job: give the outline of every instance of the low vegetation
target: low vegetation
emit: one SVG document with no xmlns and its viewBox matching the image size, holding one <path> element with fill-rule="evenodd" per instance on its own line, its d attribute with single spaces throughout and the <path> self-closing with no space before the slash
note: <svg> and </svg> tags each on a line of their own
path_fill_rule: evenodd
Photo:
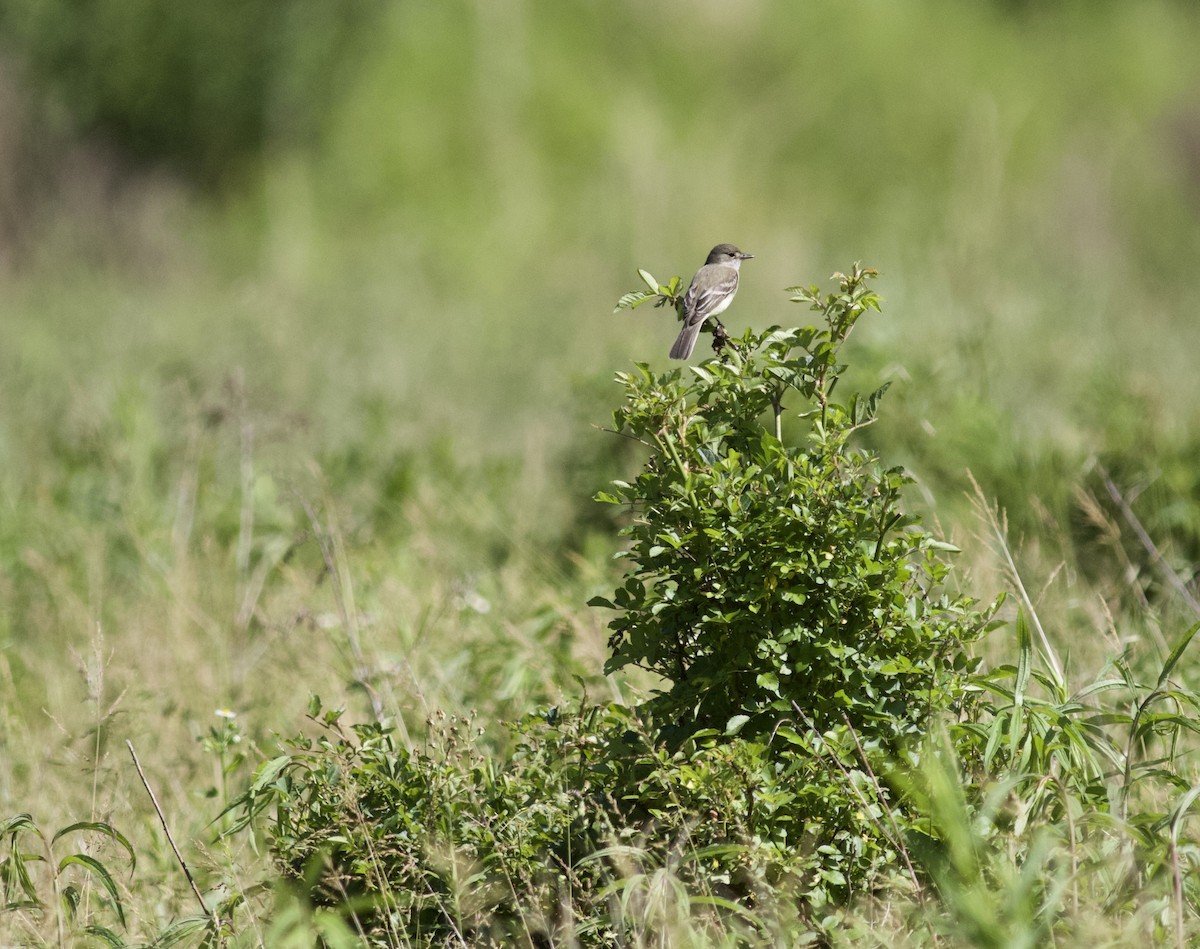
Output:
<svg viewBox="0 0 1200 949">
<path fill-rule="evenodd" d="M 1162 655 L 1129 643 L 1076 687 L 1015 571 L 1010 598 L 982 611 L 952 588 L 953 549 L 904 512 L 905 473 L 855 444 L 857 432 L 875 423 L 886 389 L 840 395 L 845 341 L 860 320 L 879 308 L 869 271 L 856 266 L 828 294 L 807 286 L 789 291 L 822 318 L 819 326 L 745 333 L 699 366 L 655 375 L 645 366 L 617 375 L 626 392 L 608 437 L 633 440 L 643 456 L 640 473 L 598 496 L 622 511 L 626 571 L 615 592 L 590 604 L 616 613 L 609 624 L 607 676 L 626 680 L 624 701 L 595 702 L 581 677 L 573 693 L 502 726 L 436 707 L 420 725 L 381 695 L 378 674 L 352 664 L 372 712 L 358 718 L 311 697 L 302 734 L 250 756 L 261 759 L 240 793 L 229 786 L 247 766 L 235 714 L 223 711 L 201 741 L 218 766 L 212 842 L 230 855 L 249 841 L 269 858 L 256 879 L 201 894 L 183 855 L 170 845 L 200 904 L 163 922 L 152 944 L 441 946 L 448 945 L 859 945 L 902 931 L 909 945 L 1039 946 L 1137 938 L 1184 946 L 1197 931 L 1194 757 L 1200 697 L 1179 678 L 1199 623 L 1177 631 Z M 49 836 L 24 813 L 7 821 L 0 872 L 9 913 L 28 932 L 128 946 L 120 856 L 135 870 L 135 845 L 108 821 L 79 821 Z M 343 601 L 352 582 L 310 508 L 325 566 Z M 988 630 L 1010 645 L 1013 661 L 980 659 L 979 641 Z M 981 516 L 995 543 L 1004 545 L 1004 524 L 986 505 Z M 678 304 L 677 281 L 642 297 Z M 86 838 L 108 845 L 65 853 L 65 841 Z M 148 782 L 144 784 L 169 840 L 170 827 Z"/>
</svg>

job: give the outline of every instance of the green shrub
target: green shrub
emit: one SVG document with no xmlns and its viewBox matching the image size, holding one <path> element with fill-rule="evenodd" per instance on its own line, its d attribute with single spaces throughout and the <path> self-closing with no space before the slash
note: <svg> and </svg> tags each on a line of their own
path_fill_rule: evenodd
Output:
<svg viewBox="0 0 1200 949">
<path fill-rule="evenodd" d="M 752 822 L 754 835 L 775 847 L 783 864 L 813 872 L 839 895 L 867 882 L 878 865 L 894 860 L 893 829 L 869 816 L 872 808 L 897 806 L 872 775 L 872 767 L 897 758 L 939 718 L 961 714 L 968 700 L 969 644 L 984 630 L 986 617 L 944 589 L 946 549 L 899 509 L 905 473 L 850 445 L 854 432 L 873 422 L 883 390 L 835 402 L 841 348 L 859 319 L 880 304 L 867 285 L 874 272 L 857 266 L 825 297 L 815 287 L 791 289 L 792 299 L 822 314 L 824 327 L 747 333 L 717 359 L 691 369 L 686 383 L 678 370 L 657 378 L 646 368 L 621 376 L 628 398 L 615 417 L 617 429 L 645 442 L 651 453 L 639 477 L 602 499 L 631 507 L 629 570 L 614 598 L 593 601 L 622 611 L 612 623 L 610 673 L 634 664 L 660 675 L 666 686 L 642 707 L 669 745 L 691 736 L 713 745 L 748 743 L 768 780 L 761 789 L 749 780 L 747 793 L 771 793 L 772 809 Z M 657 299 L 677 299 L 678 286 L 658 287 Z M 785 421 L 785 405 L 798 401 L 799 417 Z M 814 862 L 798 856 L 811 847 L 823 856 Z M 635 306 L 652 296 L 640 294 L 625 301 Z"/>
<path fill-rule="evenodd" d="M 563 914 L 591 915 L 603 901 L 604 865 L 586 861 L 616 832 L 604 807 L 596 807 L 589 774 L 609 754 L 602 741 L 604 711 L 594 707 L 567 716 L 549 710 L 514 728 L 516 750 L 507 768 L 475 748 L 482 734 L 468 721 L 436 716 L 424 747 L 403 748 L 392 729 L 373 723 L 342 729 L 340 711 L 323 712 L 315 699 L 309 711 L 328 730 L 319 739 L 297 738 L 289 743 L 285 754 L 264 765 L 241 802 L 242 825 L 270 806 L 272 818 L 267 827 L 271 850 L 285 878 L 294 881 L 313 905 L 338 907 L 366 930 L 424 945 L 453 941 L 507 945 L 547 934 L 564 922 Z"/>
<path fill-rule="evenodd" d="M 749 333 L 727 344 L 721 356 L 687 371 L 621 373 L 627 396 L 615 425 L 649 450 L 641 474 L 600 499 L 630 507 L 628 573 L 614 597 L 592 603 L 616 609 L 608 673 L 637 665 L 661 676 L 663 687 L 636 708 L 588 705 L 538 713 L 512 729 L 517 748 L 505 763 L 478 752 L 469 722 L 438 725 L 423 748 L 406 748 L 380 723 L 342 730 L 339 713 L 309 712 L 328 732 L 318 740 L 296 738 L 236 803 L 243 826 L 268 811 L 269 846 L 283 871 L 313 903 L 352 912 L 360 926 L 406 943 L 539 941 L 567 928 L 585 945 L 670 931 L 698 915 L 723 932 L 768 934 L 784 907 L 797 924 L 821 930 L 827 910 L 902 865 L 905 834 L 915 816 L 877 777 L 881 767 L 909 755 L 931 723 L 969 709 L 969 646 L 986 626 L 986 615 L 946 590 L 946 549 L 899 510 L 904 474 L 849 444 L 855 431 L 872 422 L 882 391 L 835 402 L 840 350 L 859 318 L 879 305 L 866 283 L 874 273 L 856 266 L 832 295 L 796 287 L 793 299 L 822 313 L 824 327 Z M 679 281 L 623 300 L 679 303 Z M 767 889 L 775 892 L 773 920 L 755 913 Z M 802 411 L 785 421 L 785 401 Z"/>
<path fill-rule="evenodd" d="M 839 404 L 832 397 L 843 367 L 837 363 L 840 348 L 860 317 L 879 303 L 866 286 L 872 272 L 857 268 L 824 300 L 814 288 L 793 288 L 794 298 L 823 313 L 826 328 L 748 333 L 722 359 L 693 368 L 686 384 L 677 371 L 658 378 L 641 366 L 638 374 L 621 374 L 628 398 L 616 415 L 617 428 L 647 443 L 652 454 L 639 477 L 602 499 L 630 506 L 637 516 L 627 531 L 631 568 L 614 598 L 594 602 L 623 611 L 612 624 L 610 673 L 632 663 L 655 672 L 671 684 L 649 706 L 677 731 L 717 728 L 762 736 L 781 726 L 824 731 L 848 725 L 872 746 L 920 732 L 933 714 L 956 709 L 963 696 L 964 646 L 982 630 L 982 619 L 966 602 L 943 593 L 946 549 L 900 510 L 900 490 L 908 481 L 903 471 L 847 444 L 854 431 L 872 422 L 883 390 Z M 784 402 L 802 399 L 800 445 L 783 441 Z"/>
</svg>

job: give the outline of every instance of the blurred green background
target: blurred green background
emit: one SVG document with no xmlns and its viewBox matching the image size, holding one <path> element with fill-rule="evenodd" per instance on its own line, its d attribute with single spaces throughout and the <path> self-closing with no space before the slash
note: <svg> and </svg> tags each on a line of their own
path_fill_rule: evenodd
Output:
<svg viewBox="0 0 1200 949">
<path fill-rule="evenodd" d="M 862 343 L 879 371 L 905 378 L 909 450 L 953 470 L 997 442 L 979 428 L 1016 432 L 1020 443 L 1100 444 L 1131 399 L 1138 423 L 1165 424 L 1193 404 L 1197 333 L 1183 293 L 1200 248 L 1200 92 L 1195 5 L 1184 3 L 662 3 L 344 3 L 255 0 L 175 7 L 146 0 L 12 0 L 0 15 L 4 47 L 3 245 L 9 395 L 45 388 L 54 403 L 76 398 L 103 417 L 113 388 L 186 370 L 205 386 L 239 366 L 250 384 L 321 420 L 317 437 L 338 439 L 365 400 L 381 400 L 393 418 L 378 437 L 401 440 L 446 434 L 473 451 L 526 454 L 526 438 L 550 453 L 573 437 L 567 421 L 576 407 L 605 400 L 593 382 L 634 358 L 656 360 L 672 331 L 664 311 L 610 317 L 610 304 L 642 265 L 657 274 L 690 273 L 715 241 L 733 240 L 757 253 L 738 308 L 741 319 L 767 324 L 795 319 L 779 289 L 862 260 L 881 269 L 889 316 Z M 5 441 L 28 453 L 21 426 L 8 414 Z"/>
<path fill-rule="evenodd" d="M 847 354 L 862 387 L 895 381 L 871 444 L 919 479 L 912 500 L 959 537 L 971 530 L 967 470 L 1008 510 L 1020 535 L 1087 573 L 1108 528 L 1079 498 L 1097 489 L 1098 462 L 1129 492 L 1174 565 L 1189 579 L 1200 556 L 1200 330 L 1194 292 L 1200 249 L 1200 7 L 1188 0 L 1021 2 L 506 0 L 218 0 L 192 5 L 140 0 L 8 0 L 0 9 L 0 673 L 9 687 L 0 742 L 17 763 L 0 778 L 0 806 L 15 810 L 36 785 L 57 781 L 68 808 L 73 767 L 106 768 L 101 739 L 115 723 L 159 752 L 164 780 L 185 801 L 201 765 L 187 746 L 216 705 L 257 710 L 252 731 L 289 727 L 311 689 L 353 695 L 368 680 L 414 718 L 439 705 L 514 713 L 602 663 L 604 623 L 582 604 L 611 580 L 612 529 L 590 495 L 637 462 L 629 443 L 600 432 L 619 393 L 610 376 L 639 359 L 663 370 L 675 326 L 666 310 L 610 311 L 644 266 L 660 279 L 692 273 L 715 242 L 732 241 L 753 254 L 727 325 L 808 322 L 782 291 L 861 261 L 880 270 L 885 315 L 862 325 Z M 47 739 L 65 750 L 44 766 L 17 752 Z"/>
</svg>

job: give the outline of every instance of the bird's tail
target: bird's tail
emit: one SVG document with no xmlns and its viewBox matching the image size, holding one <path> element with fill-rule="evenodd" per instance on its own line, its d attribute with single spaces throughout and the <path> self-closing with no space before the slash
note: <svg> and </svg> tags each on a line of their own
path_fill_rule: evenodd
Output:
<svg viewBox="0 0 1200 949">
<path fill-rule="evenodd" d="M 685 323 L 669 353 L 671 359 L 686 360 L 691 356 L 704 321 L 701 320 L 691 324 Z"/>
</svg>

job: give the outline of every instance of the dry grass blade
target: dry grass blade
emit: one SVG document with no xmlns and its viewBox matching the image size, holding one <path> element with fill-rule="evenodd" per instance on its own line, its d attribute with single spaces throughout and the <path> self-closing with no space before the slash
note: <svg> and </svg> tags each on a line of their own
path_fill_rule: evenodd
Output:
<svg viewBox="0 0 1200 949">
<path fill-rule="evenodd" d="M 126 744 L 140 779 L 149 796 L 171 848 L 203 913 L 208 916 L 214 933 L 219 930 L 219 922 L 215 913 L 207 906 L 191 872 L 174 839 L 164 813 L 153 790 L 146 777 L 131 741 L 126 740 Z"/>
</svg>

